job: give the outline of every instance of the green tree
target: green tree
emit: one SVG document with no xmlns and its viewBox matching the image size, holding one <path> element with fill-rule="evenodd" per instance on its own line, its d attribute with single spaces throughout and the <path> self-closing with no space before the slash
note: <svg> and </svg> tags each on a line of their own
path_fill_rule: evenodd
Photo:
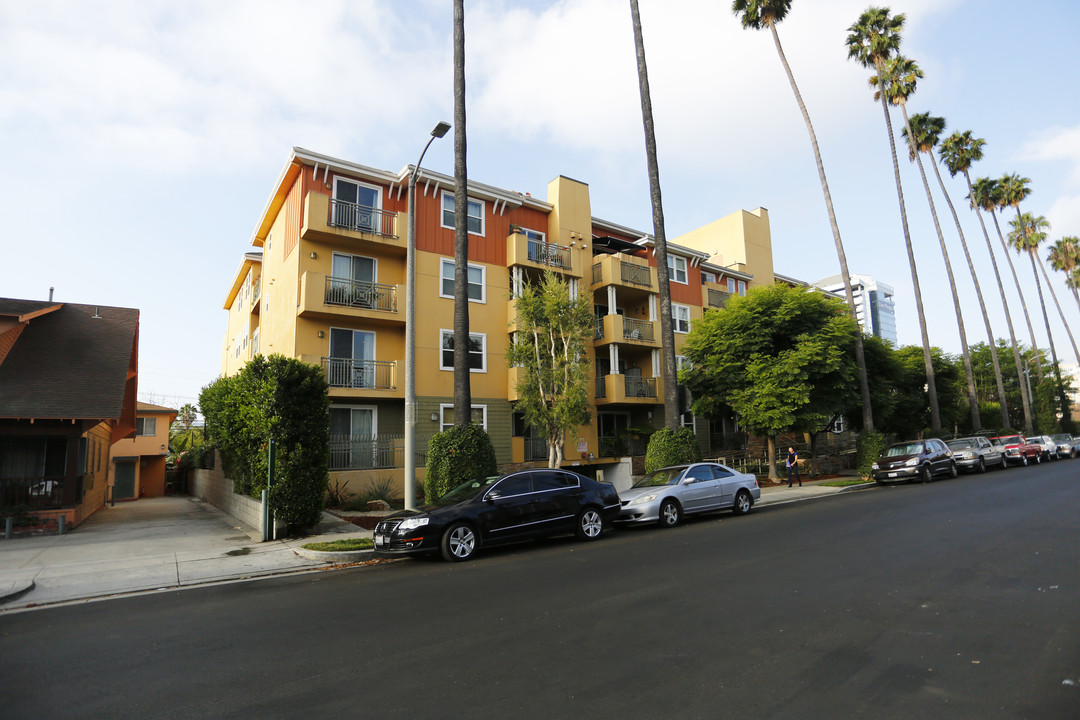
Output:
<svg viewBox="0 0 1080 720">
<path fill-rule="evenodd" d="M 203 389 L 200 395 L 200 406 L 209 436 L 221 452 L 227 473 L 236 480 L 238 489 L 256 498 L 268 484 L 268 447 L 272 440 L 276 447 L 276 468 L 274 482 L 269 488 L 270 503 L 276 517 L 286 523 L 290 532 L 299 532 L 314 525 L 320 519 L 328 478 L 329 446 L 329 410 L 328 385 L 319 367 L 279 355 L 257 355 L 237 375 L 221 378 Z"/>
<path fill-rule="evenodd" d="M 1080 308 L 1080 293 L 1077 288 L 1080 284 L 1080 245 L 1080 239 L 1075 236 L 1064 236 L 1055 242 L 1050 248 L 1046 259 L 1054 269 L 1066 273 L 1066 284 Z"/>
<path fill-rule="evenodd" d="M 966 373 L 969 406 L 973 432 L 981 431 L 981 421 L 972 370 L 964 320 L 950 258 L 938 217 L 930 187 L 921 158 L 922 153 L 930 155 L 932 165 L 937 173 L 936 164 L 933 160 L 933 151 L 945 126 L 944 118 L 930 116 L 929 113 L 919 113 L 909 117 L 904 109 L 906 127 L 902 133 L 908 142 L 910 159 L 917 164 L 927 198 L 943 258 L 956 315 L 962 356 Z M 909 86 L 899 78 L 892 78 L 892 91 L 898 97 L 902 108 L 906 108 L 906 99 L 914 89 L 914 82 Z"/>
<path fill-rule="evenodd" d="M 572 299 L 569 283 L 553 271 L 547 269 L 538 285 L 525 284 L 514 300 L 516 308 L 516 327 L 506 358 L 509 367 L 520 367 L 524 370 L 517 385 L 518 399 L 514 407 L 524 414 L 525 422 L 547 438 L 550 468 L 559 468 L 564 457 L 563 446 L 566 432 L 589 422 L 590 363 L 587 350 L 593 339 L 594 323 L 591 298 L 583 293 Z"/>
<path fill-rule="evenodd" d="M 1018 205 L 1030 192 L 1029 186 L 1030 180 L 1014 174 L 1007 174 L 987 185 L 989 196 L 987 200 L 994 203 L 996 208 L 1003 211 L 1008 207 L 1015 207 L 1019 216 Z M 1008 251 L 1009 244 L 1002 232 L 996 213 L 992 214 L 1002 247 L 1008 260 L 1017 290 L 1020 297 L 1033 349 L 1038 347 L 1031 319 L 1016 271 Z M 1043 378 L 1042 361 L 1037 352 L 1035 357 L 1037 374 L 1040 382 Z"/>
<path fill-rule="evenodd" d="M 745 297 L 733 297 L 724 309 L 708 313 L 693 326 L 682 349 L 690 364 L 680 375 L 694 394 L 693 413 L 700 415 L 714 415 L 725 403 L 738 413 L 741 421 L 751 432 L 768 437 L 770 478 L 775 479 L 776 435 L 784 431 L 813 432 L 857 401 L 857 369 L 853 355 L 855 335 L 861 332 L 842 302 L 808 290 L 779 284 L 752 289 Z"/>
<path fill-rule="evenodd" d="M 770 31 L 781 62 L 788 79 L 808 132 L 815 160 L 838 258 L 850 316 L 857 320 L 857 314 L 844 247 L 835 215 L 830 192 L 816 135 L 808 112 L 780 41 L 776 25 L 784 19 L 791 8 L 792 0 L 732 0 L 732 12 L 740 17 L 743 27 L 758 30 L 766 27 Z M 856 338 L 855 350 L 859 373 L 863 427 L 870 431 L 874 429 L 873 407 L 866 362 L 863 336 L 861 332 Z"/>
<path fill-rule="evenodd" d="M 847 45 L 849 59 L 854 59 L 866 68 L 874 70 L 877 78 L 881 76 L 887 64 L 899 51 L 905 17 L 902 13 L 893 16 L 887 8 L 871 7 L 860 15 L 859 19 L 848 30 Z M 886 94 L 878 92 L 874 97 L 881 102 L 889 141 L 903 231 L 912 279 L 917 311 L 921 332 L 932 424 L 935 429 L 941 429 L 941 419 L 934 375 L 932 357 L 916 264 L 904 201 L 899 165 Z"/>
<path fill-rule="evenodd" d="M 1018 376 L 1022 371 L 1019 350 L 1001 275 L 982 213 L 983 206 L 973 186 L 970 174 L 971 164 L 982 159 L 985 140 L 973 137 L 971 131 L 955 132 L 942 142 L 939 152 L 941 160 L 949 170 L 952 176 L 963 173 L 968 189 L 968 198 L 970 206 L 976 212 L 992 264 L 995 279 L 999 288 L 1009 332 L 1010 346 Z M 1032 418 L 1031 403 L 1025 386 L 1020 385 L 1025 433 L 1032 434 Z M 997 357 L 997 344 L 994 338 L 988 340 L 993 359 Z M 1004 377 L 1000 368 L 1000 364 L 996 364 L 996 378 L 1004 387 Z M 1009 414 L 1005 427 L 1021 427 L 1017 424 L 1012 422 Z M 1003 400 L 1002 405 L 1003 416 L 1007 414 L 1007 405 Z M 980 300 L 985 319 L 987 317 L 984 303 Z"/>
<path fill-rule="evenodd" d="M 679 428 L 679 388 L 677 382 L 672 313 L 666 238 L 651 98 L 640 17 L 637 0 L 630 0 L 645 141 L 653 223 L 660 309 L 662 375 L 664 382 L 664 409 L 665 427 Z"/>
<path fill-rule="evenodd" d="M 198 414 L 196 407 L 189 403 L 184 405 L 179 409 L 176 420 L 170 430 L 169 447 L 174 452 L 183 452 L 191 449 L 201 443 L 203 439 L 202 431 L 192 426 Z"/>
</svg>

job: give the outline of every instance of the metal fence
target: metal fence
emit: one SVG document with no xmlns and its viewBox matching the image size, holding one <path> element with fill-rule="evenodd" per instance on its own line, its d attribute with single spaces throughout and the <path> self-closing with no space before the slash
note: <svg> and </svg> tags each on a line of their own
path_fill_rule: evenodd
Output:
<svg viewBox="0 0 1080 720">
<path fill-rule="evenodd" d="M 62 503 L 64 484 L 64 476 L 33 476 L 35 477 L 0 478 L 0 507 L 10 508 L 23 507 L 33 510 L 60 507 Z"/>
<path fill-rule="evenodd" d="M 331 198 L 329 225 L 349 230 L 369 233 L 387 237 L 396 238 L 396 214 L 380 210 L 373 207 L 366 206 Z"/>
<path fill-rule="evenodd" d="M 623 317 L 623 335 L 624 339 L 628 339 L 641 340 L 651 342 L 655 341 L 654 326 L 653 322 Z"/>
<path fill-rule="evenodd" d="M 396 286 L 327 276 L 325 280 L 324 299 L 326 304 L 384 311 L 389 312 L 397 312 Z"/>
<path fill-rule="evenodd" d="M 650 398 L 657 398 L 657 385 L 656 378 L 649 378 L 633 376 L 625 376 L 625 392 L 627 397 Z"/>
<path fill-rule="evenodd" d="M 615 457 L 638 456 L 644 455 L 646 451 L 646 440 L 640 437 L 620 436 L 598 436 L 599 457 Z"/>
<path fill-rule="evenodd" d="M 621 278 L 623 282 L 644 287 L 651 287 L 651 272 L 648 266 L 633 264 L 624 262 L 620 262 L 621 268 Z"/>
<path fill-rule="evenodd" d="M 707 290 L 707 303 L 709 307 L 720 308 L 725 307 L 731 293 L 729 293 L 715 289 L 709 288 Z"/>
<path fill-rule="evenodd" d="M 535 240 L 529 238 L 527 246 L 528 259 L 533 262 L 567 270 L 571 270 L 571 257 L 569 248 Z"/>
<path fill-rule="evenodd" d="M 358 360 L 347 358 L 328 358 L 324 357 L 321 364 L 326 374 L 328 383 L 331 387 L 357 389 L 396 389 L 394 373 L 396 363 L 392 361 Z"/>
<path fill-rule="evenodd" d="M 330 458 L 329 470 L 334 471 L 376 469 L 404 467 L 404 434 L 379 434 L 377 435 L 331 435 L 329 440 Z M 429 437 L 416 437 L 414 451 L 417 467 L 426 466 Z"/>
</svg>

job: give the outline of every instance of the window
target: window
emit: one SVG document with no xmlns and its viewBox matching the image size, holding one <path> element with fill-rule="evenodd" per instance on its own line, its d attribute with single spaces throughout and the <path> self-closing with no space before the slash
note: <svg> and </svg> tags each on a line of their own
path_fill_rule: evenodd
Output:
<svg viewBox="0 0 1080 720">
<path fill-rule="evenodd" d="M 359 231 L 374 232 L 378 230 L 378 213 L 381 203 L 381 189 L 343 178 L 335 178 L 332 201 L 332 209 L 333 225 Z"/>
<path fill-rule="evenodd" d="M 727 278 L 727 286 L 729 294 L 736 294 L 736 283 L 735 279 L 731 278 Z"/>
<path fill-rule="evenodd" d="M 527 239 L 542 243 L 545 242 L 545 233 L 525 228 L 521 228 L 520 233 L 524 235 Z"/>
<path fill-rule="evenodd" d="M 740 279 L 737 284 L 738 288 L 738 293 L 741 297 L 746 295 L 747 287 L 746 282 Z"/>
<path fill-rule="evenodd" d="M 688 333 L 690 329 L 690 308 L 689 306 L 672 303 L 672 316 L 674 332 L 681 333 Z"/>
<path fill-rule="evenodd" d="M 467 227 L 470 234 L 484 235 L 484 202 L 469 198 L 467 212 L 468 218 Z M 455 229 L 455 200 L 453 192 L 444 192 L 442 196 L 442 227 Z"/>
<path fill-rule="evenodd" d="M 471 372 L 486 372 L 486 334 L 480 333 L 470 333 L 469 361 L 468 365 Z M 454 330 L 445 330 L 441 331 L 441 356 L 440 369 L 452 371 L 454 367 Z"/>
<path fill-rule="evenodd" d="M 508 477 L 500 481 L 488 492 L 487 496 L 492 498 L 517 496 L 531 493 L 533 489 L 532 477 L 527 474 L 521 474 Z"/>
<path fill-rule="evenodd" d="M 470 265 L 468 267 L 468 283 L 467 294 L 470 302 L 485 303 L 485 268 L 481 266 Z M 455 260 L 442 259 L 441 267 L 440 297 L 454 299 L 454 286 Z"/>
<path fill-rule="evenodd" d="M 336 470 L 386 467 L 392 463 L 392 451 L 388 452 L 387 444 L 378 441 L 377 420 L 377 408 L 369 406 L 349 407 L 334 406 L 330 411 L 329 441 L 330 449 L 330 458 L 329 469 Z"/>
<path fill-rule="evenodd" d="M 370 388 L 385 387 L 389 385 L 389 378 L 379 376 L 379 368 L 375 360 L 376 333 L 338 328 L 330 328 L 329 356 L 327 362 L 328 381 L 331 387 Z"/>
<path fill-rule="evenodd" d="M 715 273 L 706 271 L 701 271 L 701 283 L 717 283 L 717 277 Z"/>
<path fill-rule="evenodd" d="M 454 408 L 452 404 L 440 404 L 440 432 L 444 431 L 454 425 Z M 472 405 L 471 410 L 472 416 L 471 420 L 472 424 L 480 425 L 487 431 L 487 405 Z"/>
<path fill-rule="evenodd" d="M 669 280 L 677 283 L 684 284 L 688 284 L 687 267 L 687 262 L 685 257 L 667 254 L 667 263 L 669 270 Z"/>
<path fill-rule="evenodd" d="M 136 436 L 152 436 L 156 434 L 156 418 L 136 418 Z"/>
</svg>

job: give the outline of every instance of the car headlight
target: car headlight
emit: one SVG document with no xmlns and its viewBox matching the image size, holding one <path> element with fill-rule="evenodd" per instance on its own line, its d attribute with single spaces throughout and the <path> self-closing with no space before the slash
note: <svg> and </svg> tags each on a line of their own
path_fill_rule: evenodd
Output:
<svg viewBox="0 0 1080 720">
<path fill-rule="evenodd" d="M 634 499 L 627 504 L 629 505 L 634 505 L 645 504 L 654 501 L 657 497 L 656 493 L 642 495 Z"/>
<path fill-rule="evenodd" d="M 425 526 L 429 524 L 429 517 L 412 517 L 404 520 L 397 528 L 399 532 L 405 532 Z"/>
<path fill-rule="evenodd" d="M 969 451 L 965 451 L 961 452 L 955 453 L 956 457 L 963 459 L 971 459 L 974 457 L 974 453 Z"/>
<path fill-rule="evenodd" d="M 877 462 L 873 462 L 875 463 L 872 463 L 872 470 L 879 470 L 879 466 Z"/>
<path fill-rule="evenodd" d="M 920 461 L 919 458 L 912 458 L 905 462 L 905 466 L 909 466 L 909 467 L 918 465 Z"/>
</svg>

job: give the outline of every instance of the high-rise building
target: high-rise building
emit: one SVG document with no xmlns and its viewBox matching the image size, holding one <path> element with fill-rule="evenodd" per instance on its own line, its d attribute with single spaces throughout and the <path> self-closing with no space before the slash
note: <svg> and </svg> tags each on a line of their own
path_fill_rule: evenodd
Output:
<svg viewBox="0 0 1080 720">
<path fill-rule="evenodd" d="M 857 319 L 864 332 L 890 342 L 894 347 L 898 346 L 896 328 L 893 287 L 876 281 L 869 276 L 852 274 L 850 278 Z M 815 282 L 814 286 L 842 297 L 846 298 L 841 275 L 834 275 Z"/>
</svg>

